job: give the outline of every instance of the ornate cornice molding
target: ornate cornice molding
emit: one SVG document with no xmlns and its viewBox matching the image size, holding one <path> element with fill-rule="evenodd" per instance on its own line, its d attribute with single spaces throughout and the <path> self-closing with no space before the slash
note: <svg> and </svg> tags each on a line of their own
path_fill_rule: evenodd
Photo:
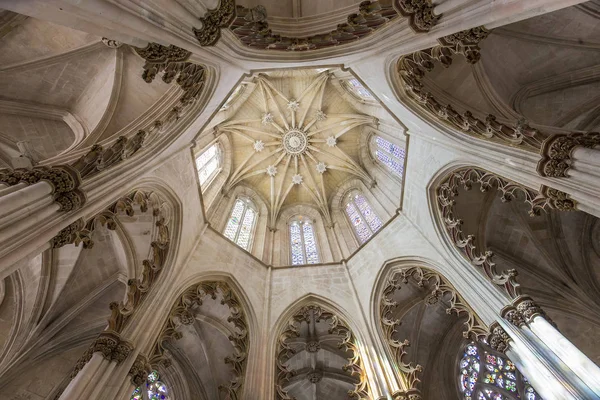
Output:
<svg viewBox="0 0 600 400">
<path fill-rule="evenodd" d="M 574 200 L 569 199 L 565 193 L 549 188 L 542 187 L 541 193 L 481 169 L 467 167 L 452 171 L 436 190 L 437 202 L 439 215 L 452 243 L 460 250 L 471 264 L 480 268 L 492 282 L 504 288 L 511 299 L 521 295 L 520 286 L 516 281 L 517 271 L 512 269 L 500 272 L 497 271 L 492 260 L 494 254 L 490 251 L 482 251 L 476 248 L 474 235 L 465 235 L 462 229 L 462 220 L 457 217 L 455 212 L 456 200 L 461 186 L 466 190 L 470 190 L 474 183 L 480 185 L 480 191 L 486 192 L 494 188 L 502 193 L 502 201 L 507 202 L 512 201 L 519 193 L 523 195 L 525 203 L 530 206 L 530 216 L 537 216 L 551 209 L 555 209 L 560 211 L 573 210 L 575 206 Z"/>
<path fill-rule="evenodd" d="M 16 185 L 20 183 L 25 183 L 29 185 L 35 184 L 41 181 L 47 181 L 52 187 L 52 191 L 53 199 L 60 207 L 59 211 L 68 212 L 76 210 L 81 208 L 86 200 L 85 194 L 79 189 L 81 182 L 81 178 L 77 170 L 68 165 L 60 165 L 51 167 L 39 166 L 32 169 L 6 169 L 0 170 L 0 182 L 10 186 Z"/>
<path fill-rule="evenodd" d="M 191 57 L 191 52 L 173 45 L 165 46 L 155 43 L 150 43 L 144 48 L 138 48 L 134 47 L 135 52 L 146 61 L 143 67 L 142 77 L 147 83 L 151 83 L 159 73 L 162 73 L 162 80 L 168 84 L 172 83 L 174 78 L 184 93 L 180 99 L 180 103 L 186 105 L 195 101 L 199 96 L 204 86 L 205 78 L 205 66 L 186 61 Z"/>
<path fill-rule="evenodd" d="M 70 376 L 71 380 L 75 377 L 91 359 L 94 353 L 100 353 L 104 359 L 110 362 L 115 362 L 119 364 L 125 360 L 130 355 L 134 348 L 133 344 L 126 340 L 122 339 L 118 333 L 113 331 L 108 330 L 101 333 L 90 346 L 77 362 Z"/>
<path fill-rule="evenodd" d="M 248 8 L 241 6 L 237 6 L 236 17 L 230 27 L 232 31 L 242 43 L 250 47 L 259 49 L 289 51 L 307 51 L 336 46 L 356 41 L 376 31 L 398 16 L 398 12 L 390 5 L 381 4 L 378 0 L 367 0 L 360 3 L 358 12 L 348 16 L 346 23 L 339 24 L 335 29 L 327 33 L 314 35 L 306 37 L 290 37 L 273 34 L 269 26 L 266 9 L 260 5 L 253 8 Z"/>
<path fill-rule="evenodd" d="M 363 363 L 357 341 L 355 336 L 346 323 L 342 321 L 340 317 L 318 305 L 312 304 L 303 307 L 296 312 L 290 319 L 286 325 L 286 329 L 279 335 L 277 342 L 276 365 L 277 370 L 276 387 L 276 399 L 281 400 L 293 400 L 284 388 L 285 383 L 289 381 L 297 372 L 285 364 L 293 357 L 296 352 L 289 344 L 287 340 L 299 337 L 299 331 L 300 325 L 303 321 L 309 324 L 313 314 L 316 322 L 325 321 L 329 323 L 329 333 L 338 335 L 342 338 L 338 346 L 352 353 L 348 363 L 341 368 L 346 372 L 353 376 L 357 376 L 359 382 L 355 385 L 354 389 L 347 393 L 351 397 L 361 399 L 366 399 L 370 398 L 370 390 Z"/>
<path fill-rule="evenodd" d="M 203 26 L 199 29 L 193 28 L 193 31 L 201 46 L 212 46 L 216 44 L 221 35 L 220 29 L 228 27 L 235 18 L 235 0 L 220 0 L 218 8 L 207 12 L 204 17 L 199 19 Z"/>
<path fill-rule="evenodd" d="M 409 344 L 408 340 L 400 341 L 395 338 L 396 329 L 402 321 L 394 319 L 394 310 L 398 307 L 398 303 L 393 299 L 394 294 L 404 285 L 412 284 L 427 291 L 424 301 L 427 306 L 435 305 L 442 301 L 448 304 L 446 314 L 454 314 L 459 317 L 465 315 L 467 319 L 463 336 L 476 341 L 485 338 L 489 332 L 487 327 L 454 288 L 443 276 L 432 270 L 421 267 L 408 267 L 395 272 L 388 278 L 387 283 L 383 290 L 379 307 L 380 326 L 385 340 L 391 351 L 397 366 L 404 375 L 407 386 L 404 392 L 396 394 L 394 399 L 410 399 L 410 391 L 417 391 L 417 385 L 420 381 L 419 376 L 423 369 L 421 365 L 414 365 L 404 359 L 407 353 L 405 349 Z"/>
<path fill-rule="evenodd" d="M 568 171 L 572 162 L 572 152 L 576 147 L 593 148 L 600 145 L 600 132 L 587 132 L 585 133 L 574 133 L 567 135 L 554 135 L 545 140 L 540 151 L 542 157 L 538 164 L 537 169 L 538 173 L 542 176 L 549 177 L 569 177 Z"/>
<path fill-rule="evenodd" d="M 411 27 L 415 32 L 420 33 L 428 32 L 434 26 L 435 26 L 441 17 L 441 15 L 435 15 L 434 11 L 434 7 L 431 0 L 395 0 L 394 6 L 401 14 L 409 19 L 409 23 Z"/>
<path fill-rule="evenodd" d="M 235 332 L 228 337 L 234 349 L 234 354 L 225 358 L 225 363 L 231 365 L 234 376 L 228 384 L 219 386 L 219 390 L 225 393 L 226 397 L 232 399 L 238 399 L 244 383 L 249 349 L 248 324 L 247 319 L 237 295 L 224 281 L 208 281 L 194 285 L 186 290 L 178 299 L 172 308 L 167 319 L 162 328 L 149 358 L 150 366 L 162 365 L 167 367 L 170 363 L 165 346 L 169 342 L 182 338 L 182 334 L 178 331 L 179 326 L 192 324 L 195 320 L 195 313 L 208 298 L 215 300 L 219 292 L 222 298 L 221 303 L 229 308 L 230 314 L 227 320 L 235 326 Z"/>
</svg>

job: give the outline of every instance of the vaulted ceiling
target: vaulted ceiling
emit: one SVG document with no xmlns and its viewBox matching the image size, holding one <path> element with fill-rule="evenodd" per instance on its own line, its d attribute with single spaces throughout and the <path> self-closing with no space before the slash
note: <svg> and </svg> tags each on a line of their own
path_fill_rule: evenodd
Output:
<svg viewBox="0 0 600 400">
<path fill-rule="evenodd" d="M 460 111 L 471 110 L 483 115 L 491 114 L 512 120 L 524 118 L 531 123 L 544 126 L 581 130 L 597 130 L 600 126 L 600 25 L 598 21 L 600 14 L 600 1 L 591 1 L 581 5 L 568 8 L 494 29 L 481 43 L 481 60 L 473 65 L 467 63 L 463 57 L 453 57 L 453 64 L 447 70 L 438 65 L 425 79 L 425 86 L 437 97 Z"/>
</svg>

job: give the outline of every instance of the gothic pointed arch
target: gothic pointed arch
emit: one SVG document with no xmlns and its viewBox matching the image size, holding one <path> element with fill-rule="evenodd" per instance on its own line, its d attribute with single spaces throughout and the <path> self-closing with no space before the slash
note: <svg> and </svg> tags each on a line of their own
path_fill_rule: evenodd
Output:
<svg viewBox="0 0 600 400">
<path fill-rule="evenodd" d="M 355 324 L 345 311 L 322 297 L 308 294 L 291 305 L 280 315 L 273 330 L 272 341 L 274 348 L 274 395 L 277 400 L 293 400 L 308 385 L 313 385 L 312 393 L 316 392 L 318 397 L 326 396 L 332 400 L 349 398 L 368 399 L 371 392 L 368 381 L 364 358 L 365 354 L 362 348 L 364 341 Z"/>
</svg>

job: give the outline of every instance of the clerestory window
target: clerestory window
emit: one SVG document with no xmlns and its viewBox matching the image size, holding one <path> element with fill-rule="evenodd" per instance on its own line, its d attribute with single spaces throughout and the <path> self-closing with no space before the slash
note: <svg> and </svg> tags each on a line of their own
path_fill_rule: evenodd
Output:
<svg viewBox="0 0 600 400">
<path fill-rule="evenodd" d="M 218 144 L 216 143 L 208 148 L 196 158 L 196 166 L 201 187 L 203 191 L 218 173 L 221 165 L 221 152 Z"/>
<path fill-rule="evenodd" d="M 405 152 L 404 148 L 388 141 L 377 135 L 373 135 L 371 142 L 371 150 L 373 155 L 381 164 L 398 177 L 402 177 L 404 168 Z"/>
<path fill-rule="evenodd" d="M 345 211 L 356 234 L 361 244 L 365 242 L 376 232 L 380 229 L 383 224 L 366 199 L 363 194 L 355 190 L 347 196 L 345 204 Z"/>
<path fill-rule="evenodd" d="M 301 216 L 296 216 L 289 224 L 290 244 L 292 265 L 313 264 L 319 263 L 319 259 L 313 223 L 308 219 Z"/>
<path fill-rule="evenodd" d="M 250 250 L 258 214 L 252 201 L 246 198 L 238 198 L 235 202 L 223 234 L 242 248 L 249 251 Z"/>
</svg>

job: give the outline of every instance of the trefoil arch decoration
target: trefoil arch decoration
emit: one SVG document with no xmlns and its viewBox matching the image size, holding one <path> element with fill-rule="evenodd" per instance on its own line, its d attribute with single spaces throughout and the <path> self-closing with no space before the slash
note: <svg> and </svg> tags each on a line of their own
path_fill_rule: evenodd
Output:
<svg viewBox="0 0 600 400">
<path fill-rule="evenodd" d="M 463 336 L 474 341 L 486 340 L 488 333 L 488 328 L 485 324 L 450 283 L 440 274 L 428 268 L 417 266 L 410 266 L 391 272 L 387 279 L 380 298 L 378 314 L 379 318 L 378 325 L 384 340 L 397 366 L 402 373 L 403 384 L 407 393 L 419 393 L 417 385 L 420 381 L 419 376 L 423 369 L 421 365 L 415 365 L 405 359 L 407 353 L 406 349 L 410 344 L 408 340 L 400 341 L 393 338 L 400 321 L 393 318 L 394 310 L 399 306 L 393 298 L 396 291 L 400 290 L 403 285 L 413 284 L 427 293 L 424 299 L 426 305 L 434 305 L 441 302 L 447 306 L 446 314 L 454 314 L 459 317 L 466 316 L 465 326 Z"/>
<path fill-rule="evenodd" d="M 226 281 L 204 281 L 190 287 L 181 294 L 170 311 L 167 319 L 160 331 L 149 357 L 149 363 L 153 368 L 168 367 L 171 363 L 166 347 L 167 343 L 183 338 L 178 328 L 182 325 L 189 325 L 195 322 L 195 315 L 202 307 L 204 302 L 210 299 L 216 300 L 220 297 L 220 304 L 228 306 L 230 313 L 226 320 L 234 326 L 234 332 L 229 336 L 229 340 L 233 347 L 233 354 L 225 358 L 224 362 L 230 365 L 234 376 L 229 383 L 219 386 L 219 390 L 224 394 L 227 400 L 236 400 L 240 398 L 243 390 L 250 345 L 248 322 L 246 314 L 238 295 Z"/>
<path fill-rule="evenodd" d="M 352 376 L 356 376 L 358 380 L 353 389 L 348 392 L 348 396 L 361 400 L 370 399 L 370 390 L 360 350 L 360 346 L 357 338 L 348 325 L 342 318 L 322 306 L 315 304 L 308 304 L 299 309 L 289 320 L 286 324 L 286 328 L 279 335 L 277 341 L 276 359 L 275 361 L 277 377 L 275 382 L 276 400 L 295 400 L 285 389 L 285 385 L 297 372 L 288 365 L 288 361 L 296 354 L 296 350 L 289 345 L 288 340 L 299 337 L 301 322 L 309 323 L 313 317 L 316 322 L 325 321 L 329 326 L 329 333 L 341 336 L 338 348 L 351 352 L 352 356 L 348 359 L 348 363 L 342 367 L 343 371 L 348 373 Z M 317 347 L 308 342 L 307 351 L 316 351 Z M 316 376 L 307 377 L 311 380 L 321 379 Z"/>
<path fill-rule="evenodd" d="M 528 188 L 482 169 L 470 167 L 463 167 L 450 172 L 436 189 L 436 201 L 438 212 L 438 216 L 453 245 L 460 250 L 471 264 L 482 269 L 483 273 L 495 284 L 502 287 L 511 298 L 515 298 L 521 294 L 520 285 L 516 282 L 517 270 L 497 271 L 493 260 L 493 252 L 479 249 L 474 244 L 475 239 L 474 235 L 466 235 L 462 230 L 462 221 L 456 215 L 455 206 L 460 186 L 469 191 L 475 183 L 479 186 L 481 191 L 485 192 L 495 189 L 501 193 L 501 201 L 506 202 L 512 201 L 519 195 L 523 195 L 523 201 L 530 206 L 530 216 L 537 216 L 552 209 L 563 211 L 570 211 L 575 210 L 576 202 L 563 192 L 542 186 L 540 192 Z"/>
</svg>

